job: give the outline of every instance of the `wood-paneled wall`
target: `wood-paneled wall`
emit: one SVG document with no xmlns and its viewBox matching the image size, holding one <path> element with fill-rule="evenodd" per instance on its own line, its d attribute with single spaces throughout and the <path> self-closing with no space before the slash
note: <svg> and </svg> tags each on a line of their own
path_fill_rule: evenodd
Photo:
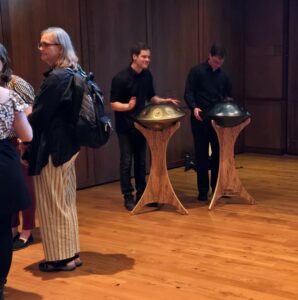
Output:
<svg viewBox="0 0 298 300">
<path fill-rule="evenodd" d="M 148 28 L 151 28 L 148 32 L 148 41 L 152 48 L 152 68 L 157 94 L 162 96 L 183 99 L 185 81 L 191 65 L 195 64 L 198 60 L 198 2 L 193 0 L 188 1 L 180 0 L 166 0 L 162 1 L 156 0 L 151 0 L 148 9 Z M 176 165 L 183 160 L 186 152 L 193 152 L 192 147 L 193 143 L 189 119 L 189 111 L 182 99 L 182 106 L 188 114 L 181 121 L 181 126 L 171 139 L 169 143 L 169 149 L 167 157 L 170 166 Z"/>
<path fill-rule="evenodd" d="M 230 75 L 233 82 L 234 98 L 244 105 L 253 113 L 253 121 L 238 140 L 237 151 L 248 150 L 273 153 L 282 153 L 286 151 L 298 154 L 297 122 L 294 117 L 298 107 L 295 95 L 297 91 L 296 84 L 297 60 L 295 54 L 297 50 L 297 1 L 291 0 L 153 0 L 0 0 L 0 39 L 6 45 L 12 59 L 15 73 L 25 78 L 37 89 L 42 81 L 42 74 L 46 67 L 40 60 L 36 46 L 39 39 L 40 31 L 50 26 L 61 26 L 70 34 L 84 69 L 93 71 L 105 94 L 107 111 L 113 119 L 109 104 L 110 83 L 113 76 L 130 62 L 129 48 L 137 41 L 146 41 L 152 48 L 152 69 L 157 93 L 161 96 L 183 98 L 185 80 L 190 67 L 206 59 L 212 42 L 219 42 L 226 46 L 228 54 L 224 67 Z M 115 133 L 109 143 L 99 150 L 82 149 L 77 164 L 77 171 L 79 188 L 119 179 L 119 154 L 117 137 Z M 170 142 L 168 152 L 168 166 L 175 166 L 182 163 L 186 152 L 193 152 L 192 138 L 189 122 L 189 110 L 182 100 L 183 106 L 188 115 L 182 120 L 182 125 Z M 289 52 L 287 34 L 288 27 L 290 36 Z M 289 73 L 287 73 L 287 59 L 289 53 Z M 291 5 L 289 24 L 287 13 Z"/>
<path fill-rule="evenodd" d="M 284 58 L 287 55 L 285 42 L 287 34 L 284 19 L 286 11 L 285 5 L 287 1 L 279 0 L 252 0 L 245 2 L 245 54 L 244 58 L 245 64 L 245 102 L 247 109 L 253 114 L 253 121 L 248 128 L 246 133 L 245 146 L 246 150 L 250 150 L 280 154 L 286 152 L 286 125 L 285 121 L 286 113 L 286 100 L 285 86 L 287 83 L 284 79 L 286 75 L 286 62 Z"/>
<path fill-rule="evenodd" d="M 95 0 L 89 1 L 81 1 L 84 5 L 84 13 L 81 14 L 82 22 L 82 30 L 85 34 L 83 46 L 82 46 L 85 57 L 84 65 L 89 70 L 93 71 L 96 79 L 100 84 L 105 95 L 106 103 L 106 109 L 113 120 L 114 116 L 109 105 L 109 96 L 111 80 L 114 75 L 129 64 L 130 60 L 130 47 L 137 41 L 147 41 L 146 8 L 146 0 L 141 0 L 137 1 L 131 0 L 103 0 L 99 1 Z M 93 172 L 93 184 L 119 179 L 119 161 L 118 142 L 116 134 L 114 134 L 108 144 L 98 150 L 88 150 L 88 157 L 91 162 L 89 172 Z"/>
<path fill-rule="evenodd" d="M 289 50 L 288 73 L 288 92 L 287 115 L 287 152 L 291 154 L 298 154 L 298 94 L 298 1 L 294 0 L 290 0 L 289 11 Z"/>
</svg>

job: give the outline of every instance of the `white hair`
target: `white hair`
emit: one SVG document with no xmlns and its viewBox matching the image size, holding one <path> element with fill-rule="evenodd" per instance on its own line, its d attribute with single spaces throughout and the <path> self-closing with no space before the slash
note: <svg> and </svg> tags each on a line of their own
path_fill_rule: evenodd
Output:
<svg viewBox="0 0 298 300">
<path fill-rule="evenodd" d="M 63 29 L 59 27 L 49 27 L 41 32 L 41 37 L 45 34 L 53 34 L 56 43 L 60 45 L 62 49 L 62 53 L 61 56 L 56 65 L 63 68 L 67 67 L 71 67 L 77 69 L 78 63 L 78 58 L 76 54 L 70 38 L 67 32 Z"/>
</svg>

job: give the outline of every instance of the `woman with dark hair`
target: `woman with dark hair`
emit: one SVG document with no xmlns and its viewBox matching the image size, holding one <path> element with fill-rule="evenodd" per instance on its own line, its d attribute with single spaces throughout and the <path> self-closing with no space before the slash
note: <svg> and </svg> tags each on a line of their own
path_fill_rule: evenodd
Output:
<svg viewBox="0 0 298 300">
<path fill-rule="evenodd" d="M 32 201 L 30 202 L 32 203 L 30 207 L 22 211 L 22 218 L 23 222 L 22 226 L 22 230 L 19 234 L 18 229 L 19 224 L 20 226 L 19 212 L 15 213 L 12 218 L 13 250 L 19 250 L 25 248 L 33 242 L 33 239 L 31 231 L 35 228 L 35 200 L 33 188 L 33 182 L 32 178 L 26 175 L 27 169 L 23 166 L 23 171 L 25 175 L 26 182 L 29 189 Z M 31 107 L 33 103 L 35 95 L 32 86 L 20 77 L 13 74 L 10 64 L 10 60 L 6 49 L 0 42 L 0 85 L 14 91 L 29 105 L 25 112 L 28 115 L 31 111 Z M 11 143 L 16 147 L 17 152 L 19 152 L 18 149 L 17 137 L 14 129 L 10 134 L 8 138 Z"/>
<path fill-rule="evenodd" d="M 19 138 L 23 141 L 30 141 L 32 138 L 32 130 L 24 112 L 27 106 L 28 106 L 16 92 L 0 87 L 0 300 L 4 299 L 3 293 L 4 285 L 11 266 L 12 254 L 12 240 L 11 221 L 13 213 L 26 208 L 30 205 L 30 196 L 21 169 L 19 156 L 16 152 L 14 146 L 9 142 L 8 138 L 12 129 L 14 129 Z"/>
</svg>

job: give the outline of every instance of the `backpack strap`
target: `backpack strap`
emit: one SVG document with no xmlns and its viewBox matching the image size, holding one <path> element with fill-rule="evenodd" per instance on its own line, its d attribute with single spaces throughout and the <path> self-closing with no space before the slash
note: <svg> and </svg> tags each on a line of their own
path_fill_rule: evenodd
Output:
<svg viewBox="0 0 298 300">
<path fill-rule="evenodd" d="M 74 72 L 72 80 L 73 95 L 72 98 L 73 105 L 74 121 L 77 122 L 81 108 L 85 90 L 85 86 L 83 80 L 80 76 L 79 74 L 75 74 Z"/>
</svg>

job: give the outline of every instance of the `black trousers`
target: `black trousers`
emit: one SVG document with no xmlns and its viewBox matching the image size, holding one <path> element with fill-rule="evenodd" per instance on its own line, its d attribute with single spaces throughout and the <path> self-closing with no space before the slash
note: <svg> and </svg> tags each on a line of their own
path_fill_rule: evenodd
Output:
<svg viewBox="0 0 298 300">
<path fill-rule="evenodd" d="M 198 121 L 194 116 L 191 116 L 191 123 L 192 131 L 194 142 L 196 163 L 197 173 L 197 182 L 198 190 L 200 194 L 207 194 L 209 190 L 210 184 L 213 191 L 215 190 L 217 180 L 219 165 L 219 145 L 217 136 L 215 131 L 211 124 L 211 121 L 209 120 Z M 211 146 L 212 153 L 211 160 L 209 160 L 209 143 Z M 211 171 L 211 185 L 210 183 L 208 171 L 209 167 Z"/>
<path fill-rule="evenodd" d="M 12 247 L 13 249 L 12 234 L 11 225 L 12 215 L 10 214 L 3 214 L 5 215 L 0 214 L 0 283 L 4 282 L 9 272 L 11 264 L 12 258 Z"/>
<path fill-rule="evenodd" d="M 120 182 L 122 194 L 128 195 L 135 191 L 131 181 L 132 173 L 131 175 L 132 167 L 132 163 L 134 166 L 135 188 L 137 193 L 137 196 L 141 196 L 146 186 L 146 141 L 143 135 L 136 129 L 132 129 L 132 130 L 126 133 L 118 133 L 118 137 L 120 150 Z"/>
</svg>

